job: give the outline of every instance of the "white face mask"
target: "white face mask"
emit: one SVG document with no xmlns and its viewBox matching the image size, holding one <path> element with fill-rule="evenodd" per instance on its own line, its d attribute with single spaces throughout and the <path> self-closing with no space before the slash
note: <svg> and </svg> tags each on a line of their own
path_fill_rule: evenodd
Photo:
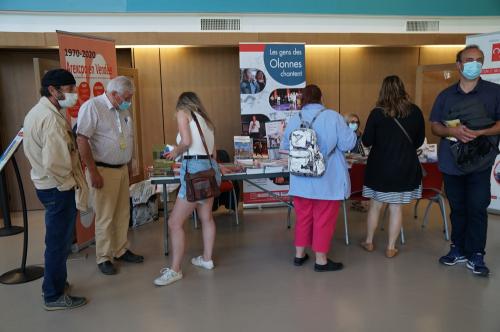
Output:
<svg viewBox="0 0 500 332">
<path fill-rule="evenodd" d="M 67 92 L 64 93 L 65 99 L 61 100 L 58 100 L 58 102 L 61 108 L 69 108 L 74 106 L 77 102 L 78 98 L 78 94 L 76 93 L 65 93 Z"/>
</svg>

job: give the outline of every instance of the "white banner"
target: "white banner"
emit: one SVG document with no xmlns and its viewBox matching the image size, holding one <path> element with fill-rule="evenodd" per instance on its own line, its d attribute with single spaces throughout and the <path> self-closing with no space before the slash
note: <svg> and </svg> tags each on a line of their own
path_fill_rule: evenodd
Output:
<svg viewBox="0 0 500 332">
<path fill-rule="evenodd" d="M 16 135 L 7 148 L 0 157 L 0 172 L 1 172 L 10 159 L 14 154 L 17 150 L 21 144 L 23 139 L 23 129 L 21 128 L 17 135 Z"/>
<path fill-rule="evenodd" d="M 484 54 L 484 62 L 481 73 L 481 78 L 485 80 L 500 84 L 500 32 L 495 33 L 467 36 L 466 41 L 467 45 L 473 44 L 478 45 Z M 498 155 L 491 173 L 491 203 L 488 210 L 495 213 L 500 213 L 500 156 Z"/>
</svg>

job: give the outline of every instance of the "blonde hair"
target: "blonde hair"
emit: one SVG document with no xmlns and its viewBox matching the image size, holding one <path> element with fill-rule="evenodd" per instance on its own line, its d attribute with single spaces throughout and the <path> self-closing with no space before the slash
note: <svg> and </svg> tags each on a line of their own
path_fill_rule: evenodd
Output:
<svg viewBox="0 0 500 332">
<path fill-rule="evenodd" d="M 200 115 L 205 121 L 209 127 L 213 130 L 215 130 L 215 126 L 208 116 L 207 112 L 200 99 L 194 92 L 183 92 L 179 97 L 177 102 L 176 109 L 178 111 L 182 111 L 191 116 L 191 112 L 194 112 Z"/>
</svg>

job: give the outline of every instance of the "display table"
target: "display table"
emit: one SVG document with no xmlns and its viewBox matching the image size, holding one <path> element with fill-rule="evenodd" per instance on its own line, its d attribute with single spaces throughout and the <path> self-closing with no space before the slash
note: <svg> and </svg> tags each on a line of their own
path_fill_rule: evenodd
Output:
<svg viewBox="0 0 500 332">
<path fill-rule="evenodd" d="M 237 181 L 244 181 L 260 189 L 287 205 L 288 209 L 287 216 L 287 227 L 291 228 L 291 222 L 290 217 L 293 204 L 290 199 L 286 200 L 272 192 L 257 184 L 252 180 L 266 178 L 275 178 L 280 177 L 289 178 L 289 172 L 277 172 L 275 173 L 266 173 L 248 174 L 244 173 L 224 174 L 222 176 L 222 180 Z M 173 184 L 180 183 L 180 180 L 178 176 L 153 176 L 150 178 L 151 184 L 158 185 L 162 185 L 163 189 L 162 193 L 163 199 L 164 221 L 164 254 L 168 255 L 169 252 L 168 247 L 168 199 L 167 184 Z M 238 213 L 237 206 L 235 213 Z"/>
</svg>

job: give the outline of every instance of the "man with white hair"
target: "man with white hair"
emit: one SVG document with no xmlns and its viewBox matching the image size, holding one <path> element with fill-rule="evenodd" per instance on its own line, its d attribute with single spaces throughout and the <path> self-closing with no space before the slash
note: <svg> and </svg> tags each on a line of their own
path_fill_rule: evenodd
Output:
<svg viewBox="0 0 500 332">
<path fill-rule="evenodd" d="M 77 125 L 78 145 L 82 158 L 86 166 L 86 177 L 89 185 L 95 213 L 95 224 L 96 258 L 99 269 L 103 274 L 112 275 L 118 273 L 112 261 L 117 260 L 133 263 L 142 263 L 144 258 L 131 252 L 128 248 L 127 234 L 130 216 L 129 187 L 130 163 L 133 151 L 133 128 L 129 109 L 134 91 L 133 81 L 124 76 L 118 76 L 109 82 L 106 89 L 106 93 L 90 99 L 82 105 L 79 112 Z"/>
</svg>

